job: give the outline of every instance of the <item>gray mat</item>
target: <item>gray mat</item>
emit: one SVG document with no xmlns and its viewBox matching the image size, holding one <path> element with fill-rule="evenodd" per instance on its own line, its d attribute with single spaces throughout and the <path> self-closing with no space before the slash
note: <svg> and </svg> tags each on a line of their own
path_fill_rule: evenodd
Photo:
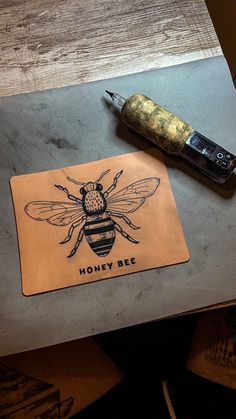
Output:
<svg viewBox="0 0 236 419">
<path fill-rule="evenodd" d="M 218 186 L 180 161 L 168 157 L 166 161 L 179 211 L 192 259 L 188 263 L 74 287 L 32 297 L 22 296 L 15 222 L 9 186 L 9 178 L 14 175 L 46 170 L 68 166 L 142 149 L 151 146 L 119 123 L 118 115 L 104 98 L 105 89 L 114 90 L 126 96 L 139 91 L 149 96 L 193 125 L 198 131 L 224 146 L 236 154 L 236 96 L 227 65 L 223 57 L 217 57 L 160 70 L 83 85 L 5 98 L 0 98 L 0 136 L 1 152 L 0 159 L 1 181 L 1 242 L 0 333 L 0 355 L 46 346 L 126 326 L 163 318 L 236 298 L 235 258 L 236 252 L 236 213 L 235 176 L 224 186 Z"/>
</svg>

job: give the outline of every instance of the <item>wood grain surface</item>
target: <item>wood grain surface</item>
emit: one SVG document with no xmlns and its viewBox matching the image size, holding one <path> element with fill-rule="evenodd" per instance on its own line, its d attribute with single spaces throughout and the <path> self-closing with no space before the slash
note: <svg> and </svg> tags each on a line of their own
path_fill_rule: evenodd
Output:
<svg viewBox="0 0 236 419">
<path fill-rule="evenodd" d="M 221 49 L 205 4 L 203 0 L 98 0 L 1 0 L 0 9 L 0 33 L 1 47 L 0 70 L 0 96 L 46 89 L 56 87 L 70 85 L 158 68 L 221 54 Z"/>
</svg>

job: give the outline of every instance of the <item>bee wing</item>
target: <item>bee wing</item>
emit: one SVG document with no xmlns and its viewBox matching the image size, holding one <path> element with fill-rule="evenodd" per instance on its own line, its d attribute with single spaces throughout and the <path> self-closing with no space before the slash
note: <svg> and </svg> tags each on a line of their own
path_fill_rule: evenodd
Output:
<svg viewBox="0 0 236 419">
<path fill-rule="evenodd" d="M 82 206 L 80 203 L 61 202 L 53 201 L 35 201 L 28 203 L 25 207 L 25 211 L 27 215 L 36 220 L 41 221 L 45 220 L 49 223 L 56 226 L 65 226 L 70 224 L 74 221 L 79 218 L 84 214 Z"/>
<path fill-rule="evenodd" d="M 146 199 L 153 195 L 160 183 L 160 179 L 155 177 L 150 177 L 152 178 L 147 178 L 143 179 L 131 184 L 125 188 L 117 192 L 107 199 L 107 209 L 113 211 L 124 213 L 130 213 L 135 211 L 144 203 Z"/>
</svg>

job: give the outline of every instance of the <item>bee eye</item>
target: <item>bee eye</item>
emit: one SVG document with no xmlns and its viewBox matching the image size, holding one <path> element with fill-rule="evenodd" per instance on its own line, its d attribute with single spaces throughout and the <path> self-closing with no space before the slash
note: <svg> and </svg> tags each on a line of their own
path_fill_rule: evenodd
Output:
<svg viewBox="0 0 236 419">
<path fill-rule="evenodd" d="M 100 184 L 97 184 L 96 189 L 97 191 L 101 191 L 103 188 L 104 187 Z"/>
<path fill-rule="evenodd" d="M 87 194 L 86 193 L 85 189 L 82 187 L 80 190 L 80 194 L 83 195 Z"/>
</svg>

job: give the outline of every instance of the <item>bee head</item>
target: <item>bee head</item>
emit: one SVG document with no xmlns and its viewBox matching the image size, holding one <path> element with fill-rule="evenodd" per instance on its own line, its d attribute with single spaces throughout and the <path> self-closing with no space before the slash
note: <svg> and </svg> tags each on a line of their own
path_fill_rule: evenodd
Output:
<svg viewBox="0 0 236 419">
<path fill-rule="evenodd" d="M 84 185 L 80 190 L 80 191 L 82 195 L 88 192 L 90 192 L 96 190 L 96 186 L 97 186 L 95 182 L 89 182 L 85 184 Z"/>
<path fill-rule="evenodd" d="M 87 192 L 94 191 L 100 191 L 104 188 L 103 187 L 101 183 L 99 183 L 102 178 L 111 170 L 109 168 L 108 170 L 102 173 L 98 179 L 94 182 L 91 181 L 86 183 L 82 182 L 80 182 L 71 178 L 67 177 L 68 180 L 76 184 L 77 185 L 83 185 L 80 190 L 81 195 L 85 195 Z"/>
</svg>

